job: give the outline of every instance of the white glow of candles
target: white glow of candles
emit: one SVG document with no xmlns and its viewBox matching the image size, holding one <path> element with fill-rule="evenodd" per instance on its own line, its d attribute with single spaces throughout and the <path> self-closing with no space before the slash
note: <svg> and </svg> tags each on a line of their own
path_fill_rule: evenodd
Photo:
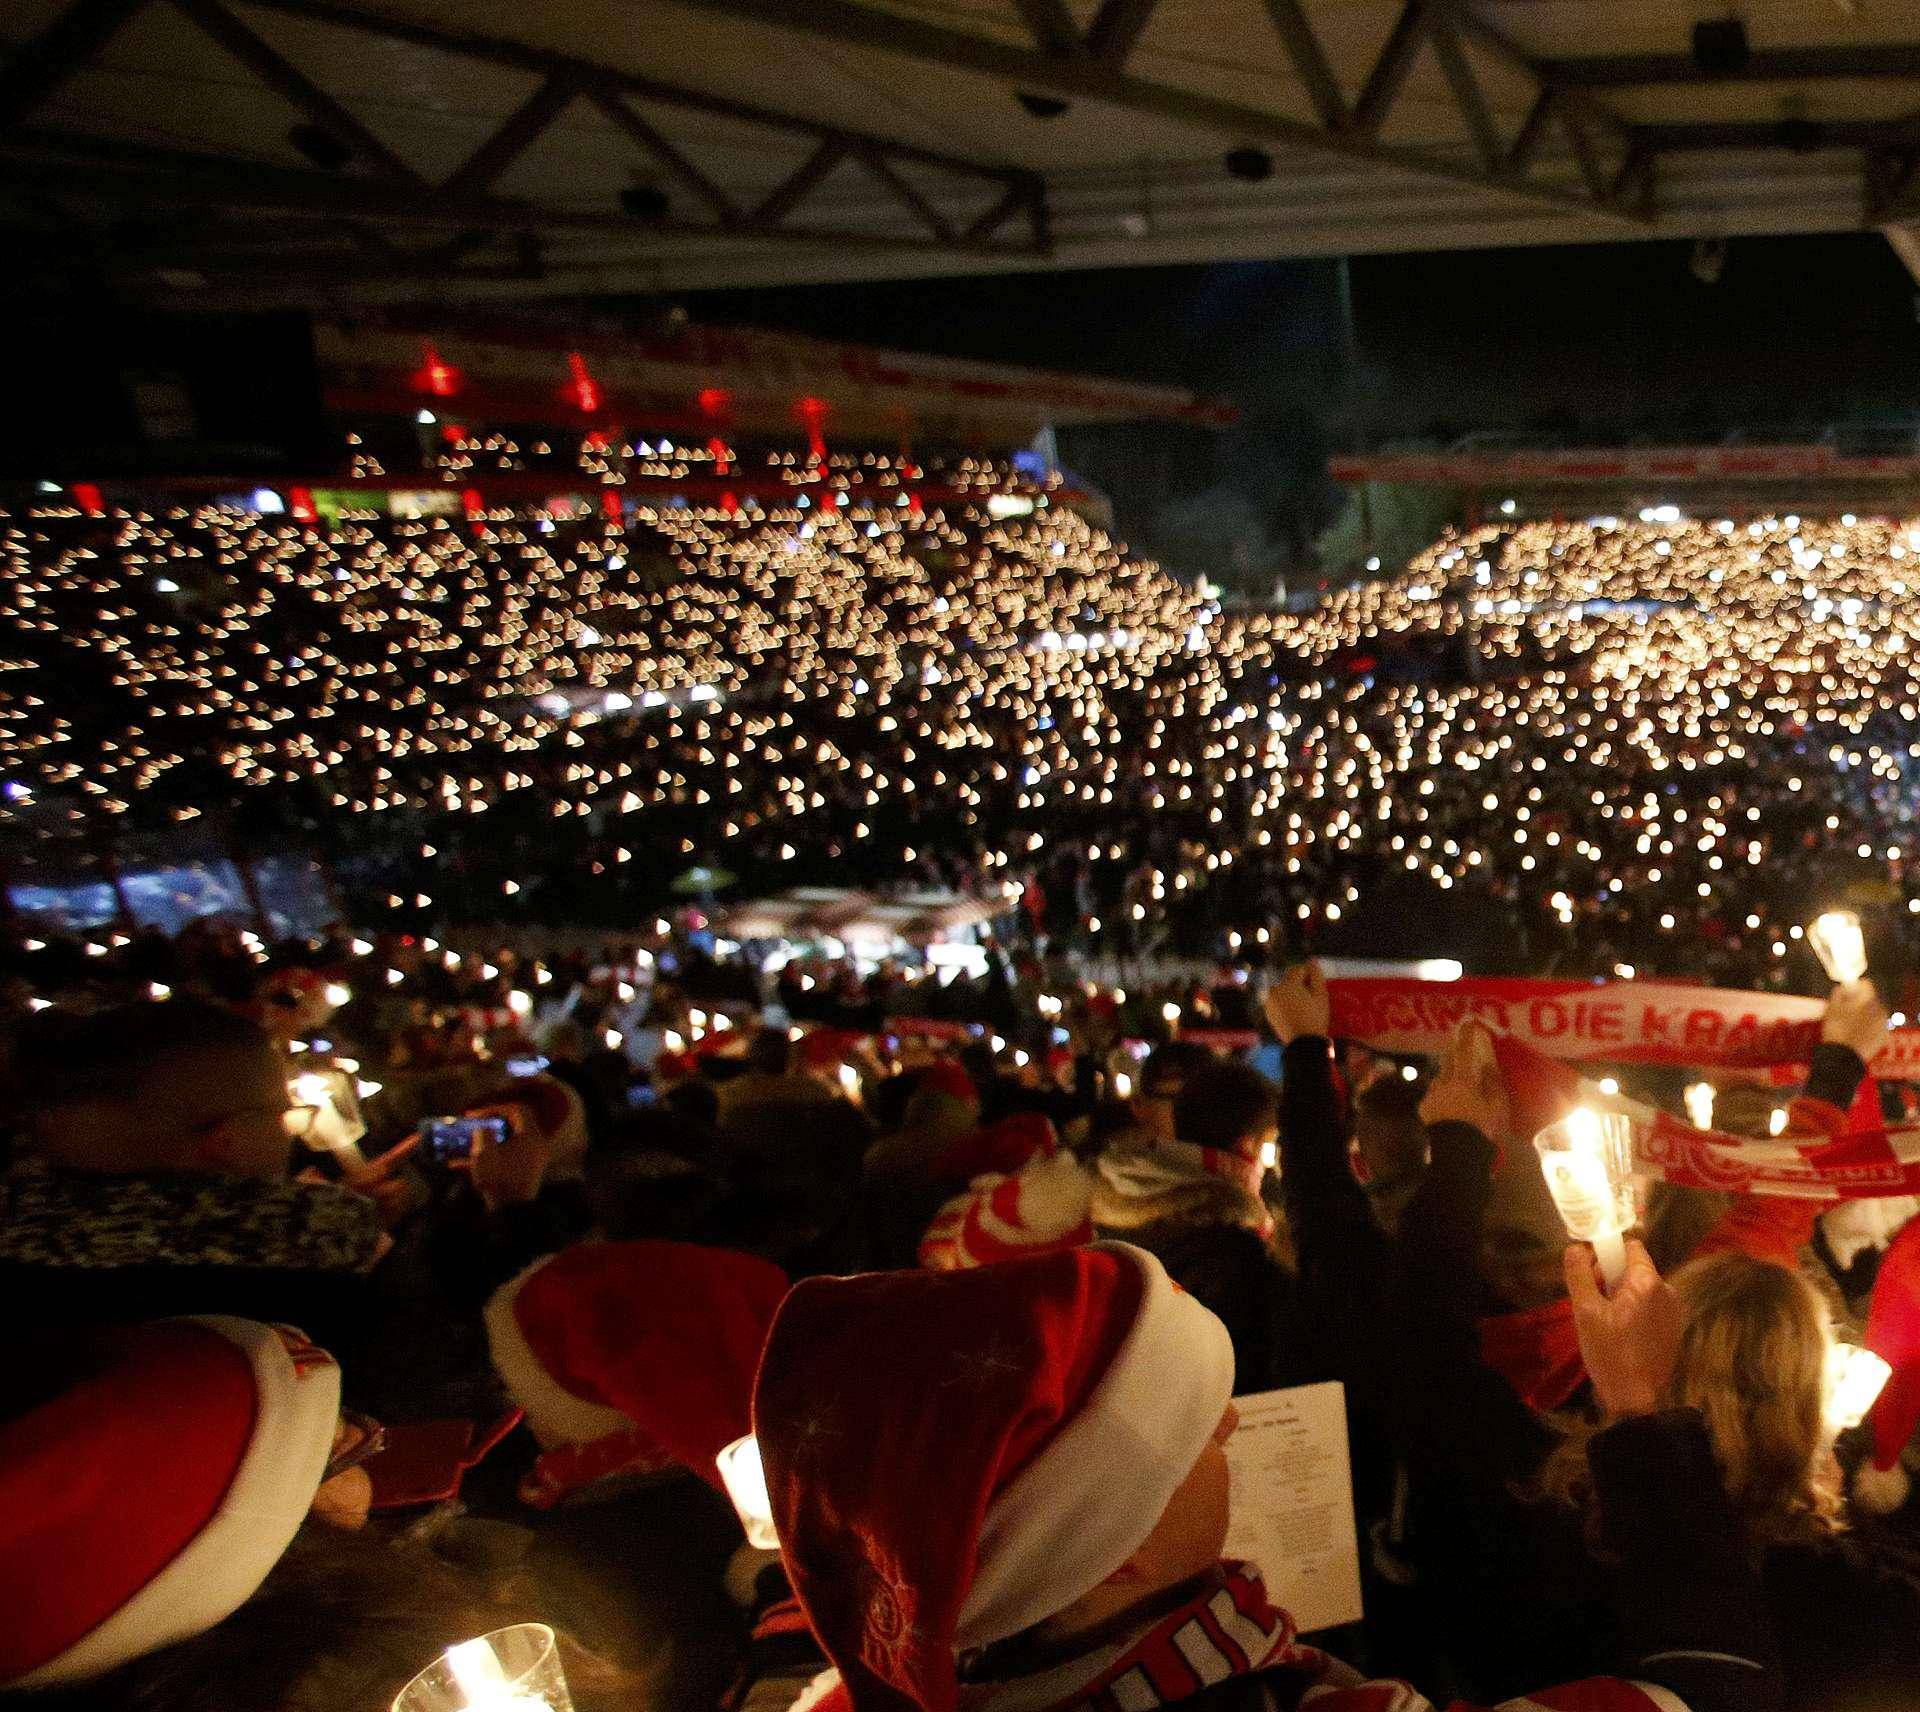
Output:
<svg viewBox="0 0 1920 1712">
<path fill-rule="evenodd" d="M 1859 980 L 1866 974 L 1868 965 L 1861 922 L 1856 911 L 1842 909 L 1823 912 L 1810 924 L 1806 936 L 1831 981 L 1843 985 Z"/>
<path fill-rule="evenodd" d="M 328 984 L 325 989 L 325 997 L 328 1004 L 336 1010 L 350 1003 L 353 996 L 351 989 L 343 983 L 334 982 Z"/>
<path fill-rule="evenodd" d="M 454 1646 L 412 1680 L 393 1701 L 393 1712 L 573 1712 L 573 1704 L 560 1663 L 554 1631 L 542 1623 L 519 1624 Z"/>
<path fill-rule="evenodd" d="M 1775 1107 L 1770 1110 L 1768 1120 L 1769 1135 L 1777 1137 L 1785 1132 L 1790 1116 L 1784 1107 Z"/>
<path fill-rule="evenodd" d="M 1134 1090 L 1132 1078 L 1124 1072 L 1116 1072 L 1113 1077 L 1113 1088 L 1115 1096 L 1119 1099 L 1126 1100 L 1131 1098 Z"/>
<path fill-rule="evenodd" d="M 1696 1082 L 1688 1085 L 1684 1092 L 1684 1100 L 1689 1119 L 1697 1128 L 1712 1129 L 1716 1092 L 1712 1084 L 1705 1082 Z"/>
<path fill-rule="evenodd" d="M 1832 1431 L 1842 1431 L 1859 1425 L 1874 1405 L 1891 1375 L 1891 1367 L 1883 1357 L 1861 1347 L 1835 1341 L 1829 1347 L 1826 1360 L 1825 1420 Z"/>
<path fill-rule="evenodd" d="M 762 1550 L 778 1549 L 779 1541 L 773 1520 L 761 1453 L 756 1440 L 750 1435 L 734 1441 L 722 1449 L 717 1460 L 722 1479 L 751 1545 Z"/>
<path fill-rule="evenodd" d="M 337 1069 L 301 1072 L 290 1080 L 289 1095 L 297 1105 L 314 1107 L 314 1115 L 304 1137 L 310 1149 L 330 1151 L 345 1171 L 358 1172 L 367 1163 L 358 1144 L 366 1133 L 366 1125 L 359 1110 L 357 1097 L 345 1072 Z"/>
<path fill-rule="evenodd" d="M 849 1098 L 857 1097 L 860 1090 L 860 1079 L 858 1071 L 851 1065 L 841 1064 L 837 1073 L 840 1086 Z"/>
<path fill-rule="evenodd" d="M 509 992 L 507 996 L 507 1007 L 514 1016 L 523 1018 L 529 1014 L 534 1006 L 531 996 L 523 990 L 516 989 Z"/>
<path fill-rule="evenodd" d="M 1534 1138 L 1549 1191 L 1572 1239 L 1592 1244 L 1607 1287 L 1617 1286 L 1625 1271 L 1624 1233 L 1632 1224 L 1630 1134 L 1625 1117 L 1578 1106 L 1562 1120 L 1540 1131 Z"/>
</svg>

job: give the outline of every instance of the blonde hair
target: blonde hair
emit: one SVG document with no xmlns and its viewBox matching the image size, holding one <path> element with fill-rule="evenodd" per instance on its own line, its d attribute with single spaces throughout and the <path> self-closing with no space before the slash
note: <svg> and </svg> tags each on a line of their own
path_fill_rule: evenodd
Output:
<svg viewBox="0 0 1920 1712">
<path fill-rule="evenodd" d="M 1686 1308 L 1686 1322 L 1665 1405 L 1698 1409 L 1703 1416 L 1727 1494 L 1751 1541 L 1759 1546 L 1820 1540 L 1844 1528 L 1840 1479 L 1824 1417 L 1826 1358 L 1830 1340 L 1826 1309 L 1810 1283 L 1792 1270 L 1736 1252 L 1722 1252 L 1687 1263 L 1671 1279 Z M 1538 1482 L 1545 1493 L 1591 1510 L 1591 1479 L 1587 1464 L 1588 1429 L 1578 1429 L 1549 1457 Z"/>
</svg>

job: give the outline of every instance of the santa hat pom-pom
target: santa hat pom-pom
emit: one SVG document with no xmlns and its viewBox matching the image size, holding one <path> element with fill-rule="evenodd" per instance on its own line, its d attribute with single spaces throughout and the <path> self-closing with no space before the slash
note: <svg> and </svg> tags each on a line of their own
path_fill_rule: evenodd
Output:
<svg viewBox="0 0 1920 1712">
<path fill-rule="evenodd" d="M 1906 1468 L 1898 1461 L 1886 1470 L 1877 1469 L 1870 1460 L 1862 1463 L 1853 1476 L 1851 1484 L 1851 1497 L 1854 1505 L 1869 1514 L 1880 1516 L 1890 1515 L 1905 1505 L 1911 1493 L 1912 1483 Z"/>
</svg>

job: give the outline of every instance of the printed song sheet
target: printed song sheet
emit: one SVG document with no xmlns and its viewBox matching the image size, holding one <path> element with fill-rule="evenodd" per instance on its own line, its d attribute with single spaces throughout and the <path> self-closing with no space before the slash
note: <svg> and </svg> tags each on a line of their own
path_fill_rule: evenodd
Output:
<svg viewBox="0 0 1920 1712">
<path fill-rule="evenodd" d="M 1304 1633 L 1361 1620 L 1362 1605 L 1357 1536 L 1342 1384 L 1328 1382 L 1235 1398 L 1240 1423 L 1225 1448 L 1230 1470 L 1231 1516 L 1226 1555 L 1254 1563 L 1262 1570 L 1270 1598 L 1291 1613 Z"/>
</svg>

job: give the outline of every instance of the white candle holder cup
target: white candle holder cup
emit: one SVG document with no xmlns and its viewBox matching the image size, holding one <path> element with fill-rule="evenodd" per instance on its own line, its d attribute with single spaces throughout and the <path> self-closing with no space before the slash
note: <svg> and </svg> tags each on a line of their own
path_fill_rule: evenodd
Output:
<svg viewBox="0 0 1920 1712">
<path fill-rule="evenodd" d="M 554 1630 L 545 1624 L 526 1622 L 454 1646 L 412 1680 L 392 1702 L 392 1712 L 574 1712 L 559 1656 Z"/>
<path fill-rule="evenodd" d="M 1828 976 L 1835 984 L 1846 985 L 1865 977 L 1868 966 L 1863 930 L 1859 914 L 1849 909 L 1822 912 L 1808 927 L 1806 937 Z"/>
<path fill-rule="evenodd" d="M 773 1518 L 760 1450 L 756 1439 L 749 1435 L 731 1442 L 720 1451 L 716 1460 L 723 1482 L 750 1544 L 760 1550 L 778 1550 L 779 1541 Z"/>
<path fill-rule="evenodd" d="M 1580 1108 L 1537 1133 L 1534 1140 L 1548 1188 L 1572 1240 L 1592 1244 L 1607 1288 L 1617 1287 L 1625 1271 L 1624 1237 L 1635 1221 L 1632 1179 L 1631 1125 L 1623 1114 Z"/>
<path fill-rule="evenodd" d="M 339 1068 L 300 1071 L 289 1082 L 289 1096 L 295 1103 L 315 1108 L 304 1138 L 306 1146 L 314 1152 L 332 1154 L 349 1176 L 365 1168 L 366 1161 L 359 1143 L 367 1132 L 354 1078 Z"/>
<path fill-rule="evenodd" d="M 1891 1375 L 1891 1367 L 1882 1356 L 1859 1346 L 1836 1342 L 1829 1346 L 1826 1362 L 1825 1419 L 1831 1431 L 1840 1432 L 1857 1426 L 1866 1418 Z"/>
</svg>

